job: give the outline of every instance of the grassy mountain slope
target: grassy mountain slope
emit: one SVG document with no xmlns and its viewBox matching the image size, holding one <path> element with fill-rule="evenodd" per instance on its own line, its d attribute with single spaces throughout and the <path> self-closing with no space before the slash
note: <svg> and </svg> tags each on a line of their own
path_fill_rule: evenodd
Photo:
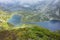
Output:
<svg viewBox="0 0 60 40">
<path fill-rule="evenodd" d="M 11 27 L 9 31 L 9 29 L 7 30 L 5 29 L 0 31 L 0 40 L 60 40 L 60 34 L 59 33 L 55 33 L 43 28 L 39 26 L 33 25 L 24 25 L 26 24 L 22 25 L 21 29 L 19 26 L 18 28 L 16 27 L 12 29 Z"/>
</svg>

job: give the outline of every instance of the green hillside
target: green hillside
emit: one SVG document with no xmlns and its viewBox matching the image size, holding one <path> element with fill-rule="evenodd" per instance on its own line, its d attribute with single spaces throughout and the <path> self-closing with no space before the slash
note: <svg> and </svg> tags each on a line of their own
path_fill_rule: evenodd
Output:
<svg viewBox="0 0 60 40">
<path fill-rule="evenodd" d="M 22 27 L 20 28 L 18 27 L 9 30 L 9 29 L 8 30 L 2 30 L 0 31 L 0 40 L 60 40 L 60 34 L 59 33 L 55 33 L 41 27 L 39 26 L 36 26 L 36 25 L 31 25 L 31 26 L 30 25 L 25 25 L 26 24 L 22 25 Z M 25 26 L 25 27 L 24 27 Z M 30 27 L 29 27 L 30 26 Z"/>
</svg>

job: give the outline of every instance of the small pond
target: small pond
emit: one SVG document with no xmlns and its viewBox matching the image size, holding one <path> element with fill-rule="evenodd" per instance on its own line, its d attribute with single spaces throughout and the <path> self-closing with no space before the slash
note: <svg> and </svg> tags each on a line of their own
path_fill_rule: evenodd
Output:
<svg viewBox="0 0 60 40">
<path fill-rule="evenodd" d="M 8 22 L 9 23 L 13 25 L 19 25 L 21 22 L 21 16 L 19 15 L 13 15 L 12 18 L 9 19 Z"/>
</svg>

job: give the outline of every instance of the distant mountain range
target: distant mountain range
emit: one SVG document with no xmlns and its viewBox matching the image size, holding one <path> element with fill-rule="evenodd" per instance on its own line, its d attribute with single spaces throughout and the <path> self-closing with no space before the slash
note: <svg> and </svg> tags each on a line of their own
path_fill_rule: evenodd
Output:
<svg viewBox="0 0 60 40">
<path fill-rule="evenodd" d="M 34 4 L 23 3 L 23 4 L 20 4 L 19 2 L 15 2 L 15 3 L 7 3 L 5 4 L 5 3 L 0 3 L 0 9 L 5 11 L 15 12 L 15 11 L 27 11 L 28 12 L 28 11 L 32 11 L 33 12 L 33 11 L 39 12 L 39 14 L 36 15 L 40 15 L 40 13 L 43 13 L 43 15 L 48 16 L 48 18 L 50 18 L 53 19 L 54 18 L 54 19 L 59 19 L 60 20 L 60 13 L 59 13 L 59 10 L 60 10 L 60 1 L 59 0 L 44 0 L 44 1 L 39 1 L 40 2 L 34 3 Z M 52 17 L 53 17 L 53 18 Z"/>
<path fill-rule="evenodd" d="M 55 9 L 55 3 L 54 5 L 55 1 L 56 0 L 43 0 L 45 1 L 40 1 L 36 3 L 32 4 L 25 3 L 21 4 L 19 2 L 11 3 L 6 3 L 6 4 L 4 3 L 0 3 L 0 9 L 4 10 L 5 11 L 19 11 L 17 10 L 21 11 L 19 10 L 30 11 L 40 11 L 38 12 L 42 11 L 44 12 L 49 10 L 46 9 L 50 7 L 51 10 L 53 6 Z M 44 9 L 46 11 L 43 11 Z"/>
<path fill-rule="evenodd" d="M 12 4 L 10 3 L 5 3 L 7 4 L 3 3 L 0 3 L 0 7 L 4 10 L 7 11 L 11 11 L 24 10 L 34 11 L 41 10 L 47 3 L 47 1 L 40 1 L 37 3 L 33 4 L 29 4 L 27 3 L 21 4 L 18 2 Z"/>
</svg>

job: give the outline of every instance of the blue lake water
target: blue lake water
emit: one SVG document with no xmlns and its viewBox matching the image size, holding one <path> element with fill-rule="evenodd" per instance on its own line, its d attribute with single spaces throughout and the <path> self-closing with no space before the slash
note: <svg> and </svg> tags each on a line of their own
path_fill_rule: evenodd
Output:
<svg viewBox="0 0 60 40">
<path fill-rule="evenodd" d="M 40 22 L 34 23 L 36 24 L 48 29 L 53 31 L 58 30 L 60 30 L 60 21 L 58 20 L 50 20 L 52 21 Z"/>
<path fill-rule="evenodd" d="M 12 18 L 9 19 L 8 22 L 9 23 L 16 26 L 17 24 L 18 26 L 21 22 L 21 16 L 17 15 L 13 15 Z"/>
<path fill-rule="evenodd" d="M 51 21 L 41 22 L 32 22 L 34 23 L 28 22 L 28 24 L 36 24 L 43 27 L 53 31 L 58 30 L 60 30 L 60 21 L 58 20 L 49 20 Z M 11 16 L 13 17 L 9 19 L 8 22 L 16 26 L 17 24 L 18 26 L 21 22 L 22 24 L 21 20 L 21 16 L 17 15 L 13 15 L 15 16 Z"/>
</svg>

